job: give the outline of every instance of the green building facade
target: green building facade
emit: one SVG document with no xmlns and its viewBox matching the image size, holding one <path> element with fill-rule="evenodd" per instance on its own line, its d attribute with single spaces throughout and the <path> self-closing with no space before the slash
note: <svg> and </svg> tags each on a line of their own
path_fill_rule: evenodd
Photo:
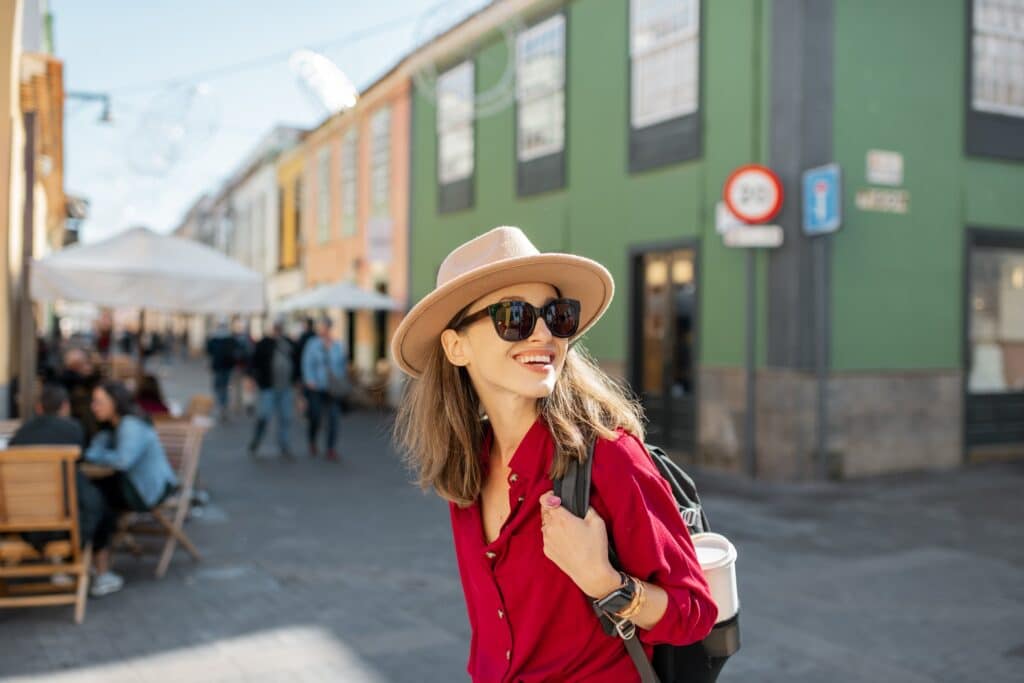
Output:
<svg viewBox="0 0 1024 683">
<path fill-rule="evenodd" d="M 1024 442 L 1024 76 L 999 65 L 1024 45 L 1024 4 L 975 0 L 678 0 L 676 4 L 641 0 L 577 0 L 570 2 L 499 0 L 423 48 L 412 107 L 411 278 L 414 301 L 432 289 L 438 266 L 450 249 L 496 225 L 519 225 L 542 251 L 571 251 L 606 264 L 618 284 L 614 303 L 584 344 L 609 371 L 629 382 L 648 408 L 651 440 L 665 445 L 685 460 L 770 477 L 852 476 L 916 468 L 955 466 L 978 454 L 1012 452 Z M 715 223 L 724 182 L 734 168 L 751 162 L 771 167 L 783 182 L 782 247 L 754 250 L 726 247 Z M 802 234 L 801 172 L 833 161 L 842 169 L 841 229 L 827 237 Z"/>
</svg>

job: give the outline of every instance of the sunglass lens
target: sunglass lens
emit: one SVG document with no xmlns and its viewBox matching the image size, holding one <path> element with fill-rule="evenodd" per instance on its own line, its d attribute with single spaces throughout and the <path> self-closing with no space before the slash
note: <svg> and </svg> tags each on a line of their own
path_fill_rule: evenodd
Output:
<svg viewBox="0 0 1024 683">
<path fill-rule="evenodd" d="M 568 338 L 576 333 L 579 323 L 579 301 L 567 299 L 560 299 L 550 303 L 545 309 L 545 321 L 552 335 L 561 338 Z"/>
<path fill-rule="evenodd" d="M 520 341 L 528 336 L 534 327 L 535 315 L 533 308 L 520 301 L 505 301 L 495 305 L 492 309 L 492 317 L 496 331 L 501 338 L 506 341 Z"/>
</svg>

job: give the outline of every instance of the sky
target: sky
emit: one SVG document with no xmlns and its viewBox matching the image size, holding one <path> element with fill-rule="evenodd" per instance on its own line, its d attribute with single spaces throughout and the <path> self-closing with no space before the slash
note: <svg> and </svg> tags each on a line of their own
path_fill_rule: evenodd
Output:
<svg viewBox="0 0 1024 683">
<path fill-rule="evenodd" d="M 188 0 L 132 2 L 121 0 L 49 0 L 54 20 L 54 51 L 64 63 L 65 91 L 110 94 L 112 124 L 100 123 L 102 105 L 68 97 L 65 112 L 65 191 L 90 200 L 90 216 L 82 228 L 82 241 L 97 241 L 139 224 L 164 232 L 174 228 L 190 205 L 204 192 L 213 192 L 269 130 L 278 123 L 314 128 L 327 114 L 303 88 L 287 64 L 290 52 L 311 47 L 333 60 L 361 91 L 386 71 L 423 38 L 485 4 L 485 0 L 309 0 Z M 253 68 L 228 68 L 245 62 L 259 62 Z M 177 138 L 167 130 L 181 131 Z"/>
</svg>

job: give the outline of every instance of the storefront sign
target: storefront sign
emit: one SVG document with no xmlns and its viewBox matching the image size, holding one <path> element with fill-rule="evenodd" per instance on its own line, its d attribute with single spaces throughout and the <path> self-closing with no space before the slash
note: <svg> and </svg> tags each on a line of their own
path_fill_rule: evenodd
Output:
<svg viewBox="0 0 1024 683">
<path fill-rule="evenodd" d="M 860 190 L 856 193 L 855 202 L 856 207 L 863 211 L 868 211 L 897 214 L 907 214 L 909 210 L 909 204 L 910 196 L 907 190 L 892 190 L 871 188 Z"/>
<path fill-rule="evenodd" d="M 781 227 L 777 225 L 760 226 L 746 226 L 742 228 L 727 231 L 722 235 L 725 246 L 737 248 L 775 248 L 781 246 L 783 242 L 783 232 Z"/>
<path fill-rule="evenodd" d="M 882 150 L 868 150 L 866 160 L 866 179 L 868 183 L 881 185 L 898 186 L 903 184 L 903 155 L 897 152 Z"/>
<path fill-rule="evenodd" d="M 760 165 L 750 164 L 737 168 L 724 183 L 723 199 L 731 212 L 742 221 L 749 224 L 759 224 L 768 222 L 776 216 L 781 208 L 783 200 L 783 188 L 778 176 L 770 169 Z"/>
</svg>

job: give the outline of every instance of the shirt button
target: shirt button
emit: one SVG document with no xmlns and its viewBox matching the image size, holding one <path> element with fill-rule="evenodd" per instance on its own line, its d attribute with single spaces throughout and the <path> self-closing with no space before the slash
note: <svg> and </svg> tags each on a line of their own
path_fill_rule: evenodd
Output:
<svg viewBox="0 0 1024 683">
<path fill-rule="evenodd" d="M 485 553 L 485 556 L 489 559 L 493 559 L 496 557 L 496 553 L 489 551 Z"/>
<path fill-rule="evenodd" d="M 507 650 L 506 653 L 506 659 L 509 660 L 511 659 L 511 650 Z"/>
<path fill-rule="evenodd" d="M 520 503 L 524 502 L 525 498 L 522 496 L 521 495 L 518 499 L 519 504 Z"/>
<path fill-rule="evenodd" d="M 518 479 L 518 475 L 514 473 L 512 473 L 509 478 L 510 483 L 511 482 L 516 482 Z"/>
<path fill-rule="evenodd" d="M 498 612 L 498 617 L 499 619 L 503 619 L 504 618 L 504 614 L 503 610 L 499 609 Z"/>
</svg>

